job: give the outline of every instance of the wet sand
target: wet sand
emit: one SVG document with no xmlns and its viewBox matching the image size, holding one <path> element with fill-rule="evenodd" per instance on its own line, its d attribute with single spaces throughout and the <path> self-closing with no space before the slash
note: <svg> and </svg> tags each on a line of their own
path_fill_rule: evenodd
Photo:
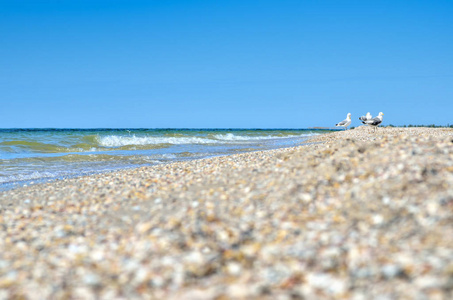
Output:
<svg viewBox="0 0 453 300">
<path fill-rule="evenodd" d="M 43 299 L 329 299 L 445 299 L 453 297 L 453 130 L 428 128 L 380 128 L 374 133 L 366 126 L 351 130 L 331 133 L 313 138 L 308 145 L 176 163 L 63 180 L 21 188 L 0 193 L 0 299 L 16 298 Z"/>
</svg>

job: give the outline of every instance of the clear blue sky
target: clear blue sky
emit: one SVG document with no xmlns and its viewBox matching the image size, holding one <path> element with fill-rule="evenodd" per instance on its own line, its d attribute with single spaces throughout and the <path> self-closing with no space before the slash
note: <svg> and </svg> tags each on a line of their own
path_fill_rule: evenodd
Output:
<svg viewBox="0 0 453 300">
<path fill-rule="evenodd" d="M 87 128 L 91 127 L 262 128 L 304 128 L 314 126 L 332 126 L 351 112 L 354 125 L 359 125 L 358 117 L 368 111 L 375 115 L 384 111 L 384 124 L 453 124 L 453 0 L 410 1 L 388 0 L 373 1 L 311 0 L 248 1 L 244 0 L 212 1 L 54 0 L 42 1 L 0 0 L 0 127 L 66 127 Z"/>
</svg>

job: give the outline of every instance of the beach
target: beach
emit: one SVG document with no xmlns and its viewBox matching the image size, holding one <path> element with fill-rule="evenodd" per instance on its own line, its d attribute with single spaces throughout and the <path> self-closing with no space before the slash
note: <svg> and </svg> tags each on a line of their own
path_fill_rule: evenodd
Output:
<svg viewBox="0 0 453 300">
<path fill-rule="evenodd" d="M 61 180 L 0 192 L 0 299 L 312 299 L 447 299 L 453 297 L 453 130 L 441 128 L 377 128 L 376 133 L 369 127 L 362 126 L 354 129 L 314 136 L 305 144 L 295 147 L 252 152 L 165 164 Z"/>
</svg>

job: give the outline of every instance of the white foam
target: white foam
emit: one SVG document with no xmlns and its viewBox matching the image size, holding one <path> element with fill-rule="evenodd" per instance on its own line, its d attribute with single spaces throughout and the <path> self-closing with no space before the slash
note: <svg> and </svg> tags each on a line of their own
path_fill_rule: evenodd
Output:
<svg viewBox="0 0 453 300">
<path fill-rule="evenodd" d="M 274 135 L 260 136 L 252 136 L 238 135 L 231 133 L 227 133 L 225 134 L 219 134 L 213 135 L 213 138 L 193 137 L 160 137 L 146 136 L 142 137 L 133 135 L 134 136 L 123 136 L 113 135 L 98 137 L 99 145 L 105 147 L 119 147 L 133 145 L 148 145 L 171 144 L 177 145 L 190 144 L 219 144 L 227 142 L 244 141 L 254 141 L 276 139 L 280 139 L 300 137 L 307 137 L 318 134 L 285 135 L 285 136 Z"/>
<path fill-rule="evenodd" d="M 246 141 L 259 140 L 280 139 L 289 138 L 302 137 L 308 137 L 312 135 L 313 134 L 292 135 L 280 136 L 276 135 L 258 136 L 246 136 L 236 135 L 232 133 L 228 133 L 226 134 L 220 134 L 214 135 L 215 138 L 219 140 L 230 141 Z"/>
<path fill-rule="evenodd" d="M 124 136 L 120 136 L 112 135 L 110 136 L 99 137 L 98 141 L 101 146 L 108 147 L 118 147 L 132 145 L 147 145 L 170 144 L 212 144 L 218 143 L 218 141 L 211 139 L 196 137 L 150 137 Z"/>
<path fill-rule="evenodd" d="M 28 181 L 32 180 L 50 178 L 58 176 L 59 175 L 51 172 L 42 172 L 34 171 L 34 172 L 26 174 L 19 174 L 7 176 L 4 176 L 0 177 L 0 182 L 1 184 L 19 181 Z"/>
</svg>

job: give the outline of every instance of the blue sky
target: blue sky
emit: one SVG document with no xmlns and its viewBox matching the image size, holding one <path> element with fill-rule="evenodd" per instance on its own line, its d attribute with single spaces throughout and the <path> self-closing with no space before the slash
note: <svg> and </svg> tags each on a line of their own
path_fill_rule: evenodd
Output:
<svg viewBox="0 0 453 300">
<path fill-rule="evenodd" d="M 60 0 L 40 1 L 0 0 L 0 128 L 30 127 L 93 128 L 103 127 L 156 128 L 303 128 L 315 126 L 332 126 L 351 112 L 354 126 L 359 125 L 358 117 L 369 111 L 374 115 L 384 111 L 384 124 L 453 124 L 453 1 L 397 1 L 288 0 L 272 1 L 206 1 Z"/>
</svg>

